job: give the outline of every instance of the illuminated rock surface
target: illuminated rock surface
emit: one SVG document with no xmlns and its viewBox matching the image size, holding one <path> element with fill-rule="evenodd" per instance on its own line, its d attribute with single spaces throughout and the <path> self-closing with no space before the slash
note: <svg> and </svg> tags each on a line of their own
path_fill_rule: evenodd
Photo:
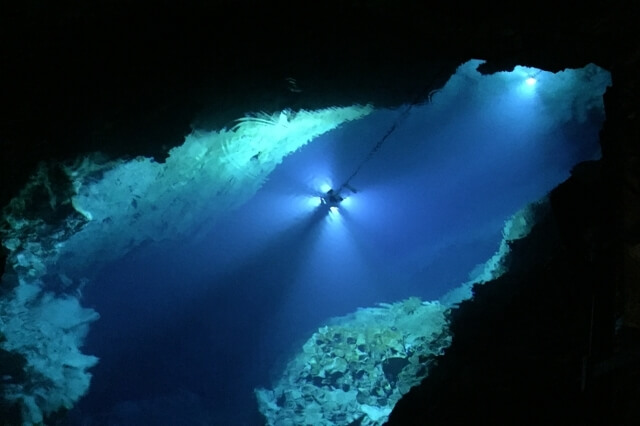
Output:
<svg viewBox="0 0 640 426">
<path fill-rule="evenodd" d="M 381 425 L 387 418 L 396 402 L 413 386 L 418 384 L 427 374 L 434 356 L 439 354 L 451 343 L 446 324 L 446 307 L 436 302 L 422 302 L 415 297 L 404 301 L 371 308 L 363 308 L 348 316 L 336 318 L 313 334 L 303 346 L 302 351 L 289 364 L 273 390 L 257 389 L 256 394 L 261 412 L 265 415 L 269 425 L 277 426 L 306 424 L 323 425 L 347 424 L 354 422 L 364 425 Z"/>
</svg>

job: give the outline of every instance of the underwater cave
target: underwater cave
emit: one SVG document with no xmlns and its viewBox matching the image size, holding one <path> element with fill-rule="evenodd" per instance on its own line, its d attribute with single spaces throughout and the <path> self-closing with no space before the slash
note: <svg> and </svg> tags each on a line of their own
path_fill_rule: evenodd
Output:
<svg viewBox="0 0 640 426">
<path fill-rule="evenodd" d="M 636 365 L 632 355 L 609 360 L 613 333 L 632 328 L 633 302 L 608 302 L 612 294 L 589 280 L 606 280 L 605 265 L 614 265 L 602 228 L 608 219 L 602 194 L 603 158 L 611 149 L 602 136 L 612 118 L 604 108 L 612 86 L 612 69 L 582 59 L 535 69 L 528 60 L 489 49 L 486 61 L 463 43 L 495 43 L 491 40 L 453 39 L 433 46 L 436 58 L 410 65 L 406 48 L 380 34 L 379 50 L 394 57 L 377 68 L 370 56 L 359 59 L 372 76 L 351 74 L 345 54 L 316 51 L 342 64 L 343 77 L 332 80 L 329 63 L 314 70 L 302 39 L 291 43 L 263 74 L 245 68 L 236 76 L 241 86 L 187 83 L 193 75 L 174 64 L 145 84 L 143 76 L 163 53 L 159 45 L 142 59 L 127 56 L 141 47 L 125 38 L 111 54 L 118 64 L 134 60 L 128 75 L 115 65 L 103 74 L 115 73 L 142 94 L 155 93 L 144 101 L 100 89 L 98 106 L 83 108 L 83 83 L 68 83 L 75 95 L 59 113 L 60 122 L 24 132 L 26 140 L 38 132 L 79 142 L 43 147 L 39 161 L 18 170 L 4 186 L 1 235 L 4 258 L 0 298 L 1 412 L 6 424 L 111 425 L 121 424 L 322 425 L 442 424 L 465 421 L 467 414 L 453 410 L 457 398 L 494 423 L 521 418 L 534 402 L 541 411 L 527 421 L 544 423 L 546 414 L 565 406 L 561 421 L 608 418 L 609 408 L 585 415 L 582 403 L 615 393 L 606 373 Z M 101 66 L 97 52 L 79 66 L 75 55 L 66 58 L 70 73 Z M 282 74 L 293 51 L 307 58 L 299 73 Z M 535 399 L 547 390 L 547 373 L 561 382 L 546 402 Z M 240 62 L 227 51 L 232 63 L 216 77 L 232 78 Z M 51 25 L 60 47 L 79 43 Z M 110 47 L 100 27 L 91 30 L 93 43 Z M 337 39 L 353 21 L 344 17 L 335 21 Z M 387 19 L 369 4 L 370 25 Z M 250 48 L 258 63 L 271 63 L 262 50 Z M 62 129 L 75 113 L 82 119 L 74 130 Z M 12 126 L 1 135 L 9 141 L 19 140 Z M 280 26 L 267 36 L 275 40 L 288 30 Z M 423 400 L 434 404 L 430 414 L 419 410 Z M 178 58 L 202 49 L 196 44 L 178 54 Z M 498 415 L 493 406 L 502 402 L 510 407 Z M 142 18 L 134 11 L 124 20 L 136 22 Z M 70 13 L 59 18 L 81 26 Z M 359 39 L 347 49 L 371 44 Z M 176 85 L 161 83 L 175 73 Z M 634 282 L 633 266 L 624 283 Z M 88 21 L 104 25 L 96 13 Z M 42 85 L 58 79 L 52 72 Z M 194 13 L 186 8 L 175 19 Z M 289 10 L 277 22 L 288 22 Z M 169 12 L 160 23 L 174 20 Z"/>
</svg>

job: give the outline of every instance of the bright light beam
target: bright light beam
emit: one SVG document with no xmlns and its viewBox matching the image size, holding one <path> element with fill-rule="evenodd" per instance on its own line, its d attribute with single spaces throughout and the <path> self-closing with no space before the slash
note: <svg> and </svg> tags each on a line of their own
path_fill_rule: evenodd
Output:
<svg viewBox="0 0 640 426">
<path fill-rule="evenodd" d="M 319 190 L 320 188 L 321 193 L 326 193 L 332 189 L 331 185 L 330 184 L 325 182 L 321 184 Z"/>
</svg>

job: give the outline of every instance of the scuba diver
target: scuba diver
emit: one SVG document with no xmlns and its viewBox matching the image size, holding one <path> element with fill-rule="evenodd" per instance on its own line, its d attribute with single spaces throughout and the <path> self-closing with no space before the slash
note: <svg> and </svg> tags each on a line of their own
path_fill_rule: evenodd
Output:
<svg viewBox="0 0 640 426">
<path fill-rule="evenodd" d="M 340 202 L 344 200 L 344 198 L 336 191 L 332 189 L 330 189 L 327 193 L 322 196 L 321 197 L 321 203 L 330 207 L 336 206 L 337 207 Z"/>
</svg>

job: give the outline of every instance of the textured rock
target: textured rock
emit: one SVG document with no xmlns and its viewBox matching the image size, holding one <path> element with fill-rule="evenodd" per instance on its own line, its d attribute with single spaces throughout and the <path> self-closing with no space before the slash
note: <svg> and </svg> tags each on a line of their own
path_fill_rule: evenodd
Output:
<svg viewBox="0 0 640 426">
<path fill-rule="evenodd" d="M 361 309 L 353 314 L 332 320 L 311 336 L 303 346 L 302 351 L 291 360 L 273 390 L 259 389 L 255 391 L 259 406 L 269 425 L 283 425 L 292 420 L 294 424 L 333 425 L 346 424 L 355 421 L 362 425 L 380 425 L 385 421 L 399 397 L 426 376 L 432 359 L 443 351 L 450 341 L 446 323 L 446 307 L 435 302 L 423 302 L 416 298 L 411 298 L 404 301 L 373 308 Z"/>
</svg>

